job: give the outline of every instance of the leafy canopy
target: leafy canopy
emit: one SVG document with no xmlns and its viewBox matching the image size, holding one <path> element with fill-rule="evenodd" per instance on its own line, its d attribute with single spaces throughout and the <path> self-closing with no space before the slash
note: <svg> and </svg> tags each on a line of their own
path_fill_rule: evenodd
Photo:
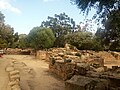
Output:
<svg viewBox="0 0 120 90">
<path fill-rule="evenodd" d="M 35 49 L 40 49 L 49 48 L 53 46 L 55 39 L 54 35 L 51 29 L 49 28 L 35 27 L 30 31 L 31 32 L 27 35 L 29 36 L 27 37 L 31 47 Z"/>
<path fill-rule="evenodd" d="M 93 8 L 97 10 L 96 15 L 95 13 L 94 18 L 96 18 L 98 13 L 100 19 L 101 18 L 105 18 L 108 13 L 110 13 L 111 9 L 112 10 L 120 9 L 120 0 L 71 0 L 72 3 L 78 6 L 79 9 L 84 13 L 88 14 L 91 9 Z"/>
<path fill-rule="evenodd" d="M 64 13 L 60 13 L 59 15 L 55 14 L 54 17 L 52 17 L 48 16 L 48 20 L 47 21 L 43 21 L 41 25 L 41 27 L 45 27 L 50 28 L 52 29 L 56 37 L 60 37 L 59 36 L 64 34 L 64 35 L 70 32 L 73 32 L 75 28 L 75 21 L 67 15 Z"/>
<path fill-rule="evenodd" d="M 4 13 L 3 15 L 0 11 L 0 48 L 14 47 L 14 43 L 18 41 L 18 33 L 14 33 L 14 29 L 9 25 L 5 25 L 4 21 L 5 23 L 4 17 L 5 19 Z"/>
</svg>

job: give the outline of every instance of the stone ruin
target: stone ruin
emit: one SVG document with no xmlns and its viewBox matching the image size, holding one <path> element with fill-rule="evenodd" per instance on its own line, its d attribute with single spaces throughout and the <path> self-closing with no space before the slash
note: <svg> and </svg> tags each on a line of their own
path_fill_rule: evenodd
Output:
<svg viewBox="0 0 120 90">
<path fill-rule="evenodd" d="M 120 59 L 120 53 L 112 51 L 108 51 L 118 60 Z"/>
<path fill-rule="evenodd" d="M 6 90 L 34 90 L 33 83 L 29 83 L 32 82 L 34 81 L 32 80 L 35 76 L 35 72 L 33 68 L 28 67 L 24 62 L 21 62 L 19 61 L 14 60 L 7 65 L 5 70 L 8 74 L 8 84 L 6 88 Z"/>
<path fill-rule="evenodd" d="M 17 48 L 13 49 L 14 48 L 6 48 L 8 49 L 4 50 L 5 52 L 5 54 L 10 55 L 30 55 L 30 54 L 32 51 L 32 49 L 23 49 L 25 50 Z"/>
<path fill-rule="evenodd" d="M 54 48 L 47 51 L 47 56 L 49 56 L 49 63 L 50 61 L 49 67 L 49 71 L 55 74 L 64 80 L 65 80 L 65 82 L 66 90 L 120 90 L 120 67 L 116 66 L 114 66 L 110 69 L 105 66 L 104 65 L 104 59 L 100 57 L 96 56 L 91 52 L 93 51 L 82 50 L 84 51 L 74 50 L 70 50 L 70 48 Z"/>
</svg>

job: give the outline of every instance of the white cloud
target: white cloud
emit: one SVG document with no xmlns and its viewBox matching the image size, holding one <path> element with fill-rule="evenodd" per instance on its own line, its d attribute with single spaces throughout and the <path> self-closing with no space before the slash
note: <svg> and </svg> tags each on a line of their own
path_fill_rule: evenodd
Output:
<svg viewBox="0 0 120 90">
<path fill-rule="evenodd" d="M 56 1 L 54 0 L 42 0 L 45 2 Z"/>
<path fill-rule="evenodd" d="M 22 12 L 17 8 L 11 5 L 10 2 L 12 0 L 0 0 L 0 9 L 2 10 L 6 10 L 19 14 Z M 15 0 L 13 0 L 13 1 L 14 1 Z"/>
</svg>

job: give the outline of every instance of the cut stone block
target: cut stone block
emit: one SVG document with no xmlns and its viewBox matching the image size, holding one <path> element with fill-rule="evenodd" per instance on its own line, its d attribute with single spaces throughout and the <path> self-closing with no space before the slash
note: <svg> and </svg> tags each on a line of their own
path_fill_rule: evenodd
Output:
<svg viewBox="0 0 120 90">
<path fill-rule="evenodd" d="M 66 90 L 107 90 L 108 88 L 108 81 L 104 79 L 95 78 L 91 78 L 82 76 L 78 75 L 80 76 L 74 75 L 71 79 L 66 81 L 65 84 Z"/>
</svg>

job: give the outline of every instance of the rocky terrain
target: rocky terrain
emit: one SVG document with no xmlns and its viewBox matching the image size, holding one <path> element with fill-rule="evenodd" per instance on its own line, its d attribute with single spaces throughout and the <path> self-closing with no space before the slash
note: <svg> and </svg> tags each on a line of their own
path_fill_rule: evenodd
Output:
<svg viewBox="0 0 120 90">
<path fill-rule="evenodd" d="M 3 55 L 0 59 L 0 68 L 1 66 L 0 73 L 0 90 L 120 90 L 120 84 L 119 86 L 120 80 L 120 56 L 119 52 L 117 52 L 107 51 L 109 52 L 103 51 L 98 52 L 86 50 L 78 50 L 74 47 L 71 48 L 67 46 L 64 48 L 52 48 L 48 50 L 40 50 L 36 52 L 38 53 L 33 53 L 33 55 L 14 55 L 14 53 L 20 54 L 21 50 L 18 50 L 18 52 L 14 50 L 10 49 L 8 55 Z M 26 53 L 27 51 L 21 51 Z"/>
<path fill-rule="evenodd" d="M 0 65 L 1 69 L 0 70 L 0 90 L 64 90 L 64 82 L 56 77 L 54 77 L 54 75 L 49 72 L 48 65 L 49 67 L 48 63 L 44 62 L 45 61 L 41 61 L 37 59 L 36 60 L 34 56 L 24 55 L 5 55 L 1 58 L 0 59 Z"/>
</svg>

